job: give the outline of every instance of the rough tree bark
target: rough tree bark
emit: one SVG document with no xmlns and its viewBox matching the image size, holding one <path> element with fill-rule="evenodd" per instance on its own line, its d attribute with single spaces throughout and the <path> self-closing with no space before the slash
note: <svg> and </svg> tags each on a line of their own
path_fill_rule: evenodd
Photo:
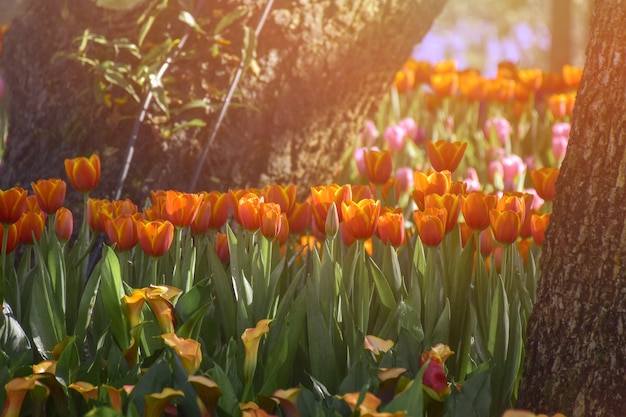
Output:
<svg viewBox="0 0 626 417">
<path fill-rule="evenodd" d="M 626 5 L 619 1 L 595 1 L 586 63 L 574 111 L 570 142 L 557 184 L 557 193 L 540 263 L 542 271 L 537 303 L 530 318 L 527 333 L 525 368 L 517 406 L 549 413 L 560 411 L 569 417 L 626 416 L 626 234 L 626 120 L 623 110 L 626 106 L 626 54 L 626 32 L 622 29 L 626 19 Z"/>
<path fill-rule="evenodd" d="M 302 191 L 310 186 L 331 182 L 342 156 L 391 84 L 394 75 L 446 3 L 440 0 L 366 0 L 354 1 L 332 0 L 277 0 L 258 41 L 257 60 L 260 66 L 260 77 L 245 77 L 241 84 L 242 100 L 259 110 L 232 109 L 211 150 L 196 190 L 239 188 L 270 183 L 296 183 Z M 79 65 L 53 58 L 56 52 L 76 49 L 72 42 L 86 27 L 109 36 L 119 36 L 132 30 L 137 11 L 120 12 L 102 11 L 86 0 L 34 0 L 26 14 L 14 21 L 5 38 L 0 65 L 11 94 L 10 127 L 0 186 L 26 185 L 37 179 L 63 175 L 63 158 L 99 152 L 103 163 L 102 183 L 97 192 L 108 198 L 116 183 L 133 121 L 122 121 L 114 127 L 97 110 L 90 89 L 93 81 Z M 141 132 L 124 195 L 136 199 L 155 188 L 187 189 L 208 134 L 206 130 L 198 136 L 184 138 L 181 145 L 159 142 L 146 127 Z M 266 3 L 260 0 L 241 1 L 249 8 L 248 24 L 254 28 Z M 206 1 L 205 13 L 234 7 L 231 0 Z"/>
</svg>

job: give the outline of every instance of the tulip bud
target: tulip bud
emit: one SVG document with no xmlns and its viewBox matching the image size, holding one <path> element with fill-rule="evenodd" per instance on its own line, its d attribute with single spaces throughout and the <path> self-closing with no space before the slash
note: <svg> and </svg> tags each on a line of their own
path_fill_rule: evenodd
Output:
<svg viewBox="0 0 626 417">
<path fill-rule="evenodd" d="M 339 230 L 339 223 L 338 212 L 336 204 L 333 202 L 329 207 L 326 219 L 325 226 L 325 232 L 326 236 L 330 239 L 334 239 L 336 237 Z"/>
</svg>

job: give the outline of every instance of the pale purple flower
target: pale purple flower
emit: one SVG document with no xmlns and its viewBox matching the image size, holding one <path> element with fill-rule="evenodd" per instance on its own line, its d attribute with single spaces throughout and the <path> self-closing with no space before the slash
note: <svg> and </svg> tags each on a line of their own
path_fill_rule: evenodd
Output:
<svg viewBox="0 0 626 417">
<path fill-rule="evenodd" d="M 388 146 L 390 150 L 395 151 L 400 151 L 404 146 L 405 137 L 407 136 L 407 131 L 399 125 L 394 125 L 386 127 L 384 134 L 384 139 Z"/>
<path fill-rule="evenodd" d="M 552 131 L 553 135 L 552 140 L 552 150 L 554 157 L 558 163 L 561 163 L 565 156 L 566 151 L 568 143 L 571 126 L 569 123 L 555 123 L 552 127 Z"/>
<path fill-rule="evenodd" d="M 405 129 L 407 133 L 407 135 L 414 143 L 418 145 L 425 141 L 426 137 L 426 131 L 422 127 L 418 126 L 413 118 L 408 117 L 402 119 L 398 122 L 398 126 L 399 126 Z"/>
<path fill-rule="evenodd" d="M 560 123 L 555 123 L 552 127 L 552 132 L 553 136 L 562 136 L 569 137 L 571 129 L 571 123 L 562 122 Z"/>
<path fill-rule="evenodd" d="M 470 166 L 467 170 L 466 177 L 462 180 L 466 185 L 466 192 L 476 191 L 481 191 L 481 186 L 476 169 Z"/>
<path fill-rule="evenodd" d="M 365 146 L 370 146 L 374 144 L 379 135 L 379 133 L 375 124 L 372 120 L 366 120 L 364 129 L 360 133 L 362 141 Z"/>
<path fill-rule="evenodd" d="M 516 181 L 523 177 L 526 171 L 526 163 L 522 159 L 522 158 L 515 154 L 504 157 L 501 161 L 503 171 L 504 189 L 508 191 L 515 191 L 517 187 L 516 186 Z"/>
<path fill-rule="evenodd" d="M 401 192 L 407 192 L 413 189 L 414 181 L 414 169 L 409 167 L 401 167 L 396 170 L 395 176 L 398 181 L 398 185 Z"/>
<path fill-rule="evenodd" d="M 538 195 L 535 189 L 531 188 L 532 189 L 526 189 L 525 188 L 524 193 L 533 195 L 533 200 L 532 200 L 530 208 L 531 212 L 534 211 L 539 211 L 543 204 L 544 204 L 544 200 L 540 197 Z"/>
<path fill-rule="evenodd" d="M 503 177 L 504 173 L 503 166 L 500 160 L 494 160 L 489 163 L 488 171 L 489 175 L 489 180 L 496 188 L 500 188 L 502 185 Z"/>
<path fill-rule="evenodd" d="M 380 151 L 379 147 L 374 146 L 370 148 L 366 147 L 357 147 L 354 151 L 353 156 L 356 163 L 359 175 L 367 175 L 367 170 L 365 162 L 365 155 L 364 157 L 366 151 L 371 150 Z"/>
<path fill-rule="evenodd" d="M 489 140 L 491 137 L 491 133 L 492 129 L 493 129 L 500 144 L 504 146 L 509 138 L 512 130 L 511 126 L 508 120 L 504 118 L 500 117 L 495 117 L 487 120 L 484 126 L 484 131 L 485 137 Z"/>
</svg>

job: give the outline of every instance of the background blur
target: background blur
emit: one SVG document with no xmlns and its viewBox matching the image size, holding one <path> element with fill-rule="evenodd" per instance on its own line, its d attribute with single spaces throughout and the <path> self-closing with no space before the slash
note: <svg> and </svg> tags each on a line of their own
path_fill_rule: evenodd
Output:
<svg viewBox="0 0 626 417">
<path fill-rule="evenodd" d="M 538 67 L 544 70 L 560 70 L 563 64 L 583 65 L 592 4 L 593 0 L 448 0 L 448 4 L 430 32 L 415 49 L 413 54 L 415 58 L 434 62 L 446 59 L 457 59 L 460 69 L 471 68 L 480 69 L 486 77 L 495 73 L 497 61 L 509 60 L 523 67 Z M 0 25 L 6 24 L 24 9 L 30 0 L 0 0 Z M 132 0 L 115 0 L 119 2 L 128 2 Z M 97 0 L 101 3 L 107 3 L 103 0 Z"/>
</svg>

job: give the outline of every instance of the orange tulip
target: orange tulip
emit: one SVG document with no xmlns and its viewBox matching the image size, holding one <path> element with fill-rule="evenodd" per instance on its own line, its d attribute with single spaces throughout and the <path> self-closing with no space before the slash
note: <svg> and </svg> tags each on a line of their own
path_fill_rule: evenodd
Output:
<svg viewBox="0 0 626 417">
<path fill-rule="evenodd" d="M 39 241 L 44 232 L 45 224 L 44 213 L 25 212 L 19 220 L 20 242 L 27 244 L 32 244 L 35 240 Z"/>
<path fill-rule="evenodd" d="M 401 94 L 405 93 L 408 91 L 413 89 L 415 85 L 415 74 L 411 69 L 404 66 L 401 70 L 396 72 L 393 83 L 397 90 Z"/>
<path fill-rule="evenodd" d="M 260 203 L 259 207 L 260 227 L 261 234 L 269 239 L 275 239 L 278 235 L 281 228 L 281 224 L 282 220 L 281 215 L 281 206 L 276 203 Z"/>
<path fill-rule="evenodd" d="M 427 152 L 429 160 L 434 170 L 441 172 L 446 170 L 452 172 L 454 172 L 460 163 L 467 146 L 467 142 L 449 142 L 441 139 L 435 142 L 429 141 L 427 144 Z"/>
<path fill-rule="evenodd" d="M 550 214 L 538 215 L 540 214 L 532 214 L 531 219 L 531 232 L 533 239 L 538 246 L 542 246 L 545 236 L 545 232 L 549 223 L 550 219 Z"/>
<path fill-rule="evenodd" d="M 475 191 L 477 192 L 472 192 L 462 198 L 461 210 L 466 223 L 472 230 L 482 230 L 490 226 L 489 211 L 495 208 L 497 203 L 497 195 L 486 195 L 481 192 Z"/>
<path fill-rule="evenodd" d="M 292 211 L 296 202 L 297 189 L 296 185 L 291 184 L 286 186 L 276 184 L 272 184 L 265 187 L 262 191 L 264 197 L 264 201 L 267 202 L 276 203 L 280 205 L 281 212 L 289 215 Z"/>
<path fill-rule="evenodd" d="M 53 213 L 63 205 L 66 194 L 66 183 L 62 179 L 53 178 L 46 180 L 39 180 L 30 184 L 34 192 L 39 205 L 42 210 L 48 214 Z"/>
<path fill-rule="evenodd" d="M 548 97 L 548 107 L 552 115 L 556 119 L 561 119 L 565 118 L 568 114 L 568 95 L 564 94 L 554 94 Z"/>
<path fill-rule="evenodd" d="M 428 61 L 412 61 L 409 66 L 413 69 L 415 75 L 415 79 L 416 83 L 427 83 L 430 81 L 430 77 L 434 69 L 432 64 Z"/>
<path fill-rule="evenodd" d="M 188 338 L 180 338 L 174 333 L 168 333 L 160 335 L 167 346 L 171 347 L 179 358 L 184 369 L 189 375 L 193 375 L 199 368 L 202 361 L 202 353 L 200 343 L 194 339 Z"/>
<path fill-rule="evenodd" d="M 563 80 L 567 87 L 577 89 L 580 83 L 582 76 L 583 68 L 570 65 L 567 64 L 562 67 L 562 72 Z"/>
<path fill-rule="evenodd" d="M 543 71 L 538 68 L 530 68 L 528 69 L 518 70 L 517 74 L 519 82 L 525 86 L 529 90 L 535 92 L 539 90 L 542 84 L 543 76 Z"/>
<path fill-rule="evenodd" d="M 352 201 L 359 201 L 367 198 L 374 199 L 375 197 L 375 185 L 371 184 L 366 185 L 362 184 L 351 184 L 352 196 Z"/>
<path fill-rule="evenodd" d="M 125 214 L 133 215 L 138 212 L 138 206 L 129 199 L 123 200 L 115 200 L 110 202 L 110 211 L 114 218 L 120 215 Z"/>
<path fill-rule="evenodd" d="M 318 231 L 323 234 L 325 229 L 325 225 L 327 216 L 331 203 L 335 203 L 338 209 L 340 207 L 343 201 L 352 200 L 352 188 L 348 185 L 340 186 L 336 184 L 332 184 L 327 186 L 319 186 L 311 188 L 311 206 L 313 217 L 313 221 Z M 343 215 L 341 210 L 338 210 L 339 221 L 343 221 Z"/>
<path fill-rule="evenodd" d="M 414 219 L 418 233 L 423 244 L 427 246 L 438 246 L 444 238 L 445 234 L 447 214 L 447 210 L 444 208 L 428 208 L 423 211 L 417 210 L 414 211 Z"/>
<path fill-rule="evenodd" d="M 435 92 L 437 96 L 442 97 L 449 97 L 455 95 L 459 87 L 459 75 L 455 72 L 446 72 L 442 73 L 435 73 L 431 75 L 430 80 L 430 84 L 432 88 Z"/>
<path fill-rule="evenodd" d="M 447 193 L 441 196 L 437 194 L 430 194 L 425 197 L 425 208 L 435 207 L 436 208 L 444 208 L 447 210 L 446 229 L 446 234 L 452 231 L 458 223 L 458 219 L 461 207 L 459 197 L 458 195 Z"/>
<path fill-rule="evenodd" d="M 224 233 L 217 233 L 216 236 L 215 246 L 218 257 L 222 263 L 227 264 L 230 260 L 230 255 L 227 235 Z"/>
<path fill-rule="evenodd" d="M 0 233 L 1 231 L 0 238 L 3 236 L 5 228 L 8 228 L 8 236 L 6 250 L 7 254 L 12 252 L 17 246 L 20 241 L 20 237 L 19 222 L 9 224 L 0 224 Z M 2 250 L 2 241 L 0 240 L 0 250 Z"/>
<path fill-rule="evenodd" d="M 229 197 L 228 193 L 220 193 L 216 191 L 211 191 L 203 197 L 211 202 L 211 218 L 209 224 L 209 228 L 213 229 L 217 229 L 221 228 L 225 224 L 228 219 L 229 211 Z"/>
<path fill-rule="evenodd" d="M 165 211 L 165 219 L 170 221 L 175 227 L 189 227 L 196 215 L 201 201 L 200 195 L 193 193 L 187 193 L 171 190 L 166 190 Z"/>
<path fill-rule="evenodd" d="M 71 211 L 65 207 L 61 207 L 56 211 L 55 216 L 55 221 L 54 225 L 56 234 L 59 240 L 64 241 L 68 241 L 71 237 L 73 230 L 73 215 Z"/>
<path fill-rule="evenodd" d="M 358 202 L 354 202 L 350 200 L 342 202 L 341 210 L 342 210 L 344 224 L 348 232 L 357 240 L 364 240 L 370 238 L 374 233 L 376 229 L 378 217 L 380 212 L 380 201 L 375 201 L 371 199 L 365 199 Z"/>
<path fill-rule="evenodd" d="M 131 214 L 124 214 L 114 218 L 108 217 L 105 223 L 105 232 L 110 242 L 115 245 L 115 250 L 120 251 L 124 251 L 132 249 L 138 243 L 137 225 L 137 221 Z"/>
<path fill-rule="evenodd" d="M 380 151 L 369 149 L 364 152 L 364 157 L 366 169 L 369 181 L 375 184 L 384 184 L 391 176 L 393 168 L 393 163 L 391 151 L 387 150 Z"/>
<path fill-rule="evenodd" d="M 402 213 L 394 212 L 386 212 L 379 216 L 377 224 L 377 233 L 379 237 L 384 244 L 391 244 L 392 246 L 397 248 L 403 244 L 405 239 L 405 234 L 404 217 Z"/>
<path fill-rule="evenodd" d="M 87 204 L 87 222 L 91 231 L 95 232 L 99 232 L 104 230 L 101 219 L 101 215 L 100 212 L 104 210 L 111 214 L 108 210 L 109 201 L 105 199 L 99 199 L 89 198 Z"/>
<path fill-rule="evenodd" d="M 65 159 L 65 170 L 68 178 L 73 188 L 82 193 L 87 193 L 93 190 L 99 183 L 101 172 L 99 155 L 93 153 L 89 158 L 83 157 L 79 157 L 72 159 Z"/>
<path fill-rule="evenodd" d="M 247 193 L 238 200 L 237 211 L 238 213 L 239 223 L 241 227 L 249 231 L 257 231 L 261 226 L 260 207 L 261 201 L 258 195 L 253 193 Z"/>
<path fill-rule="evenodd" d="M 285 213 L 281 213 L 281 217 L 280 226 L 278 233 L 275 239 L 280 245 L 282 245 L 286 244 L 290 232 L 289 228 L 289 224 L 287 219 L 287 215 Z"/>
<path fill-rule="evenodd" d="M 154 220 L 156 221 L 141 221 L 137 222 L 137 233 L 139 242 L 142 249 L 149 256 L 159 257 L 165 254 L 169 249 L 172 243 L 174 234 L 174 227 L 172 223 L 168 221 Z"/>
<path fill-rule="evenodd" d="M 461 235 L 461 243 L 463 248 L 466 246 L 472 236 L 473 232 L 473 230 L 464 222 L 459 222 L 460 233 Z"/>
<path fill-rule="evenodd" d="M 512 210 L 503 210 L 491 209 L 489 212 L 490 222 L 495 240 L 505 245 L 515 242 L 518 238 L 522 222 L 520 213 Z"/>
<path fill-rule="evenodd" d="M 559 168 L 553 167 L 544 167 L 530 172 L 531 179 L 537 193 L 541 198 L 547 201 L 552 201 L 556 193 L 555 185 L 559 174 Z"/>
<path fill-rule="evenodd" d="M 412 194 L 413 199 L 420 210 L 424 210 L 425 206 L 424 200 L 426 195 L 433 194 L 443 195 L 451 191 L 451 173 L 448 171 L 436 172 L 438 171 L 429 171 L 429 173 L 425 173 L 418 171 L 414 171 L 414 190 Z"/>
<path fill-rule="evenodd" d="M 297 234 L 303 233 L 303 232 L 310 227 L 312 219 L 311 218 L 311 206 L 309 201 L 301 202 L 296 202 L 291 213 L 292 214 L 287 214 L 287 217 L 289 225 L 290 233 Z"/>
<path fill-rule="evenodd" d="M 26 210 L 27 191 L 20 187 L 14 187 L 7 190 L 0 190 L 0 222 L 6 224 L 17 222 Z"/>
</svg>

